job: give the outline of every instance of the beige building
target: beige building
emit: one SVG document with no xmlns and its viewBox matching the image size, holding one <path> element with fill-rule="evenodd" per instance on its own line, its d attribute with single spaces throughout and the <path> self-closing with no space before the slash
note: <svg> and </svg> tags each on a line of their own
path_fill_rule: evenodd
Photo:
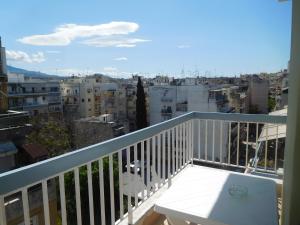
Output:
<svg viewBox="0 0 300 225">
<path fill-rule="evenodd" d="M 250 109 L 249 107 L 250 112 L 263 113 L 268 113 L 268 102 L 269 86 L 269 82 L 268 80 L 259 78 L 257 75 L 254 75 L 249 78 L 249 85 L 248 89 L 249 101 Z"/>
<path fill-rule="evenodd" d="M 120 88 L 117 83 L 103 83 L 101 79 L 97 79 L 97 77 L 86 77 L 84 78 L 77 78 L 67 79 L 61 82 L 61 88 L 62 96 L 64 107 L 64 111 L 65 117 L 74 118 L 76 119 L 102 115 L 103 114 L 112 114 L 115 121 L 116 120 L 126 120 L 126 93 L 125 89 Z"/>
</svg>

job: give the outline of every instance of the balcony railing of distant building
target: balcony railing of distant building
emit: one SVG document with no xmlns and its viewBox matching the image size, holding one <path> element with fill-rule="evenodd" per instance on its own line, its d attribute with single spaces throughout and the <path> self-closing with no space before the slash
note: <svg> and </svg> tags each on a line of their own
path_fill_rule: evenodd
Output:
<svg viewBox="0 0 300 225">
<path fill-rule="evenodd" d="M 164 96 L 164 97 L 161 98 L 161 102 L 169 102 L 169 103 L 173 102 L 173 99 L 169 97 Z"/>
<path fill-rule="evenodd" d="M 17 97 L 22 98 L 20 97 L 36 96 L 43 96 L 48 95 L 48 92 L 43 91 L 40 91 L 36 92 L 10 92 L 8 93 L 8 97 Z"/>
<path fill-rule="evenodd" d="M 173 178 L 189 164 L 196 163 L 211 164 L 225 168 L 229 167 L 244 171 L 253 171 L 257 169 L 262 172 L 276 174 L 278 167 L 277 163 L 271 164 L 267 163 L 271 158 L 276 163 L 279 159 L 279 145 L 275 145 L 271 150 L 268 144 L 268 135 L 263 139 L 259 139 L 262 126 L 268 129 L 270 123 L 275 128 L 286 123 L 286 116 L 236 114 L 191 112 L 173 119 L 94 145 L 15 170 L 0 174 L 0 224 L 5 225 L 10 222 L 6 216 L 13 204 L 9 204 L 11 197 L 16 194 L 20 195 L 20 201 L 24 224 L 30 225 L 30 213 L 32 209 L 29 203 L 29 189 L 35 185 L 40 185 L 44 224 L 50 224 L 49 200 L 48 191 L 50 181 L 55 182 L 60 193 L 58 199 L 60 206 L 60 218 L 62 225 L 70 224 L 69 213 L 75 213 L 75 223 L 82 224 L 82 220 L 89 218 L 89 223 L 93 225 L 96 219 L 103 224 L 116 224 L 123 221 L 132 222 L 134 213 L 140 206 L 165 185 L 170 186 Z M 251 165 L 262 142 L 266 143 L 262 153 L 264 157 L 260 169 Z M 232 129 L 236 129 L 236 143 L 234 148 L 232 140 Z M 81 204 L 87 204 L 84 209 Z M 71 194 L 74 187 L 74 194 Z"/>
<path fill-rule="evenodd" d="M 9 110 L 7 113 L 1 114 L 0 115 L 0 129 L 19 126 L 22 126 L 29 123 L 29 116 L 28 112 L 22 112 Z"/>
<path fill-rule="evenodd" d="M 26 109 L 33 107 L 44 107 L 48 106 L 48 103 L 46 102 L 28 102 L 23 104 L 23 108 Z"/>
</svg>

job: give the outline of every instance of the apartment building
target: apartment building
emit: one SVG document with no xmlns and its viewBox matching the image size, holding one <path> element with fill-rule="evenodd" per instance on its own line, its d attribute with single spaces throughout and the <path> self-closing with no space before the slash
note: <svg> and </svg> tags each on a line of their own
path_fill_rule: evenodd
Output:
<svg viewBox="0 0 300 225">
<path fill-rule="evenodd" d="M 113 120 L 113 114 L 102 114 L 104 115 L 84 118 L 79 119 L 74 121 L 71 126 L 72 132 L 72 136 L 73 142 L 76 148 L 80 148 L 84 147 L 111 139 L 122 135 L 128 132 L 127 128 L 121 123 L 119 123 Z"/>
<path fill-rule="evenodd" d="M 228 100 L 229 105 L 233 108 L 234 112 L 239 113 L 249 113 L 249 97 L 247 93 L 248 86 L 232 86 L 226 89 L 228 90 L 227 94 Z"/>
<path fill-rule="evenodd" d="M 249 85 L 248 90 L 250 109 L 251 112 L 264 113 L 268 113 L 268 106 L 269 86 L 269 82 L 267 79 L 263 79 L 261 78 L 257 75 L 253 75 L 248 78 Z"/>
<path fill-rule="evenodd" d="M 7 108 L 8 110 L 7 97 L 7 75 L 6 62 L 6 58 L 5 49 L 6 48 L 2 47 L 1 36 L 0 39 L 0 112 L 6 112 Z"/>
<path fill-rule="evenodd" d="M 224 92 L 226 90 L 218 89 L 214 90 L 204 85 L 169 86 L 153 86 L 149 87 L 150 125 L 156 124 L 184 114 L 188 112 L 196 111 L 203 112 L 227 112 L 230 110 Z M 214 132 L 215 140 L 216 143 L 213 154 L 212 145 L 208 145 L 207 152 L 207 157 L 212 158 L 216 161 L 220 159 L 221 154 L 223 159 L 227 156 L 225 151 L 228 141 L 227 133 L 224 131 L 228 129 L 228 124 L 226 124 L 221 128 L 218 123 L 200 121 L 195 125 L 197 130 L 207 130 L 208 135 L 212 136 Z M 200 145 L 204 147 L 205 141 L 206 139 L 205 132 L 201 132 L 195 135 L 196 138 L 201 140 Z M 205 152 L 201 152 L 202 156 L 204 156 Z M 222 155 L 219 151 L 223 151 Z M 216 132 L 212 130 L 215 128 Z M 222 143 L 219 142 L 223 139 Z"/>
<path fill-rule="evenodd" d="M 119 87 L 120 86 L 116 83 L 111 82 L 107 83 L 102 82 L 103 80 L 96 77 L 87 77 L 83 78 L 70 78 L 65 80 L 61 82 L 60 87 L 62 95 L 62 99 L 64 108 L 64 116 L 67 118 L 75 118 L 73 119 L 85 118 L 95 116 L 99 116 L 103 114 L 112 114 L 115 121 L 116 120 L 126 120 L 126 92 L 125 88 Z"/>
<path fill-rule="evenodd" d="M 9 109 L 13 110 L 17 110 L 28 111 L 31 116 L 42 115 L 56 116 L 62 114 L 62 106 L 60 90 L 59 81 L 28 78 L 26 78 L 21 74 L 8 74 L 8 105 Z"/>
<path fill-rule="evenodd" d="M 165 86 L 149 86 L 149 94 L 150 124 L 152 125 L 172 118 L 187 112 L 195 111 L 206 112 L 228 112 L 229 110 L 225 94 L 226 90 L 220 89 L 213 89 L 205 85 L 194 85 L 176 86 L 169 85 Z"/>
</svg>

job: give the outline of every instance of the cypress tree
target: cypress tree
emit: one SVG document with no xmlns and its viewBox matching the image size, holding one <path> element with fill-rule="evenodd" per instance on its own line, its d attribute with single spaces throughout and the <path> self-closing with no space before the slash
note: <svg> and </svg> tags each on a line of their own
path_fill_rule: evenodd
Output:
<svg viewBox="0 0 300 225">
<path fill-rule="evenodd" d="M 147 118 L 146 103 L 144 90 L 142 82 L 140 77 L 139 76 L 137 85 L 136 104 L 136 125 L 138 130 L 143 128 L 147 127 Z"/>
</svg>

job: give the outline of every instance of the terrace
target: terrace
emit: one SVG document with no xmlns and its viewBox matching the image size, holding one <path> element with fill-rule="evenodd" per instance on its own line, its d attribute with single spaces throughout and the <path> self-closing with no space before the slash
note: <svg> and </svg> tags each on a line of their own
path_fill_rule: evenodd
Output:
<svg viewBox="0 0 300 225">
<path fill-rule="evenodd" d="M 199 170 L 199 177 L 206 175 L 210 176 L 210 171 L 235 171 L 246 177 L 253 176 L 272 177 L 280 191 L 282 182 L 277 174 L 278 168 L 276 163 L 269 167 L 268 160 L 271 155 L 273 160 L 277 162 L 278 148 L 265 148 L 265 165 L 258 167 L 252 166 L 260 143 L 259 138 L 262 128 L 281 126 L 286 123 L 286 116 L 236 114 L 192 112 L 181 116 L 135 132 L 104 142 L 21 168 L 0 175 L 0 211 L 1 225 L 23 223 L 27 225 L 31 223 L 40 224 L 55 224 L 58 220 L 62 225 L 71 224 L 154 224 L 162 218 L 152 211 L 158 199 L 165 194 L 168 189 L 180 181 L 180 177 L 191 167 L 215 167 L 210 170 Z M 12 218 L 12 210 L 18 210 L 18 218 Z M 268 136 L 265 135 L 263 141 L 268 142 Z M 278 201 L 275 194 L 274 201 Z M 264 216 L 264 210 L 261 215 Z"/>
</svg>

